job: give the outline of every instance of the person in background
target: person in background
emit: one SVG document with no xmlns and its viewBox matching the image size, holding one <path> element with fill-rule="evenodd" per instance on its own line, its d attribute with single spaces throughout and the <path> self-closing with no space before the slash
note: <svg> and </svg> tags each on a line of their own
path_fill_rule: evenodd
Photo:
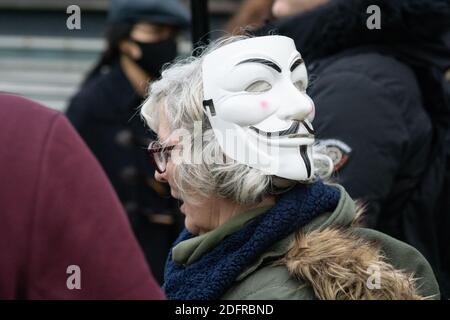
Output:
<svg viewBox="0 0 450 320">
<path fill-rule="evenodd" d="M 0 299 L 163 299 L 164 295 L 150 272 L 141 249 L 134 237 L 124 210 L 106 176 L 95 158 L 63 115 L 26 99 L 9 94 L 0 93 L 0 142 L 3 147 L 0 152 Z"/>
<path fill-rule="evenodd" d="M 444 78 L 446 70 L 450 70 L 450 49 L 443 44 L 442 37 L 450 25 L 450 1 L 406 0 L 275 0 L 272 12 L 279 20 L 260 31 L 264 34 L 268 31 L 294 38 L 309 68 L 311 85 L 308 91 L 316 105 L 317 113 L 314 124 L 318 133 L 319 145 L 334 159 L 336 170 L 334 179 L 345 187 L 353 198 L 365 201 L 367 205 L 366 224 L 414 246 L 428 259 L 437 274 L 444 297 L 450 297 L 449 217 L 450 207 L 448 189 L 450 181 L 450 144 L 444 140 L 450 136 L 450 82 Z M 378 17 L 380 25 L 374 25 Z"/>
<path fill-rule="evenodd" d="M 138 240 L 141 245 L 158 281 L 162 282 L 163 266 L 168 249 L 179 230 L 180 218 L 176 203 L 170 196 L 167 188 L 153 178 L 154 169 L 149 167 L 144 148 L 155 135 L 145 128 L 137 112 L 150 82 L 160 77 L 160 70 L 163 65 L 172 61 L 177 55 L 177 35 L 190 24 L 189 14 L 185 7 L 177 0 L 113 0 L 109 11 L 107 35 L 107 48 L 99 62 L 87 77 L 79 92 L 73 97 L 67 111 L 67 116 L 102 165 L 127 212 Z"/>
<path fill-rule="evenodd" d="M 238 10 L 231 18 L 226 25 L 225 30 L 229 33 L 235 35 L 245 33 L 246 30 L 254 30 L 260 28 L 264 24 L 266 20 L 270 20 L 272 17 L 271 11 L 273 0 L 243 0 Z"/>
</svg>

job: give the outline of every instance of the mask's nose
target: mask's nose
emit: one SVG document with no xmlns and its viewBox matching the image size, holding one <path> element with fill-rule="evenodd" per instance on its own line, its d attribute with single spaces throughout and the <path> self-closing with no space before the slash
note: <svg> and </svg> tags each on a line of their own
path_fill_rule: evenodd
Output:
<svg viewBox="0 0 450 320">
<path fill-rule="evenodd" d="M 285 92 L 282 102 L 277 112 L 278 118 L 285 121 L 292 120 L 302 121 L 306 119 L 312 121 L 314 117 L 315 109 L 314 104 L 311 98 L 305 93 L 300 91 L 292 85 L 292 89 L 289 90 L 289 92 Z"/>
</svg>

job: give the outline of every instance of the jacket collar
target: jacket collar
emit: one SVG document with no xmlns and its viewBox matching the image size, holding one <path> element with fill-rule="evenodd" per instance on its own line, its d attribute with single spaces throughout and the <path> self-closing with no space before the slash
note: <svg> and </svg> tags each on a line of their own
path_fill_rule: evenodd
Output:
<svg viewBox="0 0 450 320">
<path fill-rule="evenodd" d="M 184 241 L 175 246 L 172 250 L 172 256 L 174 261 L 179 264 L 188 265 L 194 262 L 217 245 L 227 236 L 237 231 L 250 221 L 269 210 L 273 206 L 264 206 L 236 215 L 217 228 L 204 234 Z"/>
<path fill-rule="evenodd" d="M 356 210 L 354 202 L 342 186 L 335 184 L 332 185 L 339 189 L 341 195 L 337 207 L 333 212 L 325 213 L 317 217 L 304 227 L 303 230 L 306 233 L 316 230 L 322 230 L 332 226 L 337 226 L 346 227 L 352 224 L 356 216 Z M 273 245 L 252 264 L 247 267 L 236 279 L 236 281 L 240 281 L 269 261 L 274 261 L 286 255 L 294 238 L 294 234 L 289 235 L 289 236 Z"/>
<path fill-rule="evenodd" d="M 203 255 L 213 249 L 221 240 L 240 229 L 246 224 L 258 216 L 264 213 L 272 207 L 268 206 L 259 208 L 237 215 L 219 227 L 207 233 L 181 242 L 172 249 L 172 256 L 174 261 L 179 264 L 188 265 L 196 261 Z M 325 213 L 317 217 L 303 228 L 306 233 L 316 229 L 324 229 L 331 226 L 347 226 L 351 224 L 355 217 L 355 206 L 353 201 L 343 187 L 339 185 L 333 185 L 339 189 L 341 195 L 337 207 L 333 212 Z M 288 250 L 289 243 L 291 243 L 293 235 L 291 235 L 276 243 L 262 255 L 242 273 L 239 276 L 236 280 L 238 281 L 244 278 L 258 268 L 267 261 L 275 258 L 284 256 Z"/>
</svg>

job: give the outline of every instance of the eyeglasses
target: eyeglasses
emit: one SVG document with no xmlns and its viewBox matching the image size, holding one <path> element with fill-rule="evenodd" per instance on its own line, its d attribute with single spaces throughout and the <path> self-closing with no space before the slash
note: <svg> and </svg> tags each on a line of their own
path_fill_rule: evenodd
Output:
<svg viewBox="0 0 450 320">
<path fill-rule="evenodd" d="M 158 141 L 155 141 L 151 142 L 147 151 L 151 162 L 154 166 L 157 171 L 161 174 L 165 172 L 167 167 L 167 163 L 170 158 L 171 152 L 176 146 L 176 145 L 169 146 L 165 147 L 161 145 L 162 144 Z"/>
</svg>

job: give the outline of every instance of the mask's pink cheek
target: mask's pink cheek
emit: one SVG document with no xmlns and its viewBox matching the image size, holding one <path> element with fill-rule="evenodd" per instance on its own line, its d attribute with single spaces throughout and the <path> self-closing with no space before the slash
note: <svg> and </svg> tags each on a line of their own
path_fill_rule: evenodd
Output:
<svg viewBox="0 0 450 320">
<path fill-rule="evenodd" d="M 267 109 L 269 107 L 269 103 L 265 100 L 261 100 L 263 101 L 260 101 L 260 105 L 261 109 Z"/>
</svg>

